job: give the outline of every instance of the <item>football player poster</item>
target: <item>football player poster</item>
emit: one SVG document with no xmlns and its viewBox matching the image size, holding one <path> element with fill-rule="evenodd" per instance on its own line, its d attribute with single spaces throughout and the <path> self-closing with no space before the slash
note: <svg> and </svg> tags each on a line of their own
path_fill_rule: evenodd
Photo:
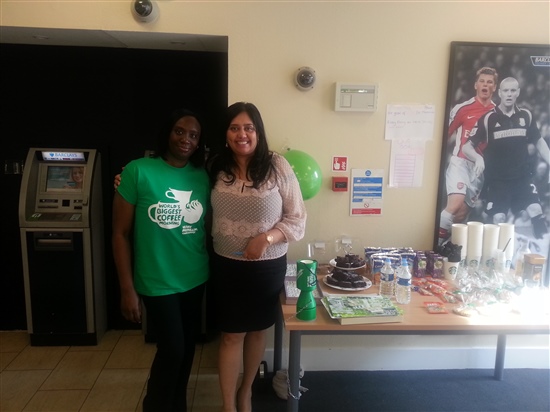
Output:
<svg viewBox="0 0 550 412">
<path fill-rule="evenodd" d="M 444 124 L 434 241 L 435 250 L 450 240 L 453 223 L 465 223 L 472 221 L 495 224 L 513 223 L 515 232 L 514 253 L 526 245 L 531 252 L 544 256 L 547 262 L 543 271 L 543 283 L 548 287 L 548 260 L 550 249 L 550 45 L 543 45 L 452 42 Z"/>
</svg>

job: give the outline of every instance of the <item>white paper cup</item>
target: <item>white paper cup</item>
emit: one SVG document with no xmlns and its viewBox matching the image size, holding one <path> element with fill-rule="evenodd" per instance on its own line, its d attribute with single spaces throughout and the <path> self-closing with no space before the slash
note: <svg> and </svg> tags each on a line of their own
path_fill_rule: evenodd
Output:
<svg viewBox="0 0 550 412">
<path fill-rule="evenodd" d="M 454 281 L 456 278 L 458 271 L 460 262 L 450 262 L 446 259 L 445 258 L 443 262 L 444 278 L 449 281 Z"/>
</svg>

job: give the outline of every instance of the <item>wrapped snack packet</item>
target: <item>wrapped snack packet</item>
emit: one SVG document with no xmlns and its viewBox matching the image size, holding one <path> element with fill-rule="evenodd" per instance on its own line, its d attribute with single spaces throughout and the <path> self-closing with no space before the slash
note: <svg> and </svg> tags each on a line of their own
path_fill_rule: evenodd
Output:
<svg viewBox="0 0 550 412">
<path fill-rule="evenodd" d="M 424 305 L 427 309 L 428 313 L 433 314 L 443 314 L 448 313 L 448 312 L 444 305 L 440 302 L 424 302 Z"/>
<path fill-rule="evenodd" d="M 462 305 L 455 307 L 453 310 L 454 313 L 459 315 L 461 316 L 470 317 L 478 314 L 477 310 L 473 307 L 468 305 Z"/>
<path fill-rule="evenodd" d="M 457 303 L 455 296 L 449 293 L 444 293 L 446 294 L 438 294 L 438 295 L 443 302 L 448 303 Z"/>
<path fill-rule="evenodd" d="M 433 296 L 433 293 L 431 292 L 427 289 L 423 287 L 416 287 L 418 288 L 418 292 L 422 295 L 427 296 Z"/>
<path fill-rule="evenodd" d="M 447 293 L 447 291 L 445 288 L 434 283 L 428 282 L 427 289 L 436 294 L 440 294 L 443 295 Z"/>
<path fill-rule="evenodd" d="M 447 288 L 448 284 L 448 282 L 447 281 L 443 279 L 433 278 L 427 278 L 428 281 L 432 283 L 436 284 L 442 287 Z"/>
</svg>

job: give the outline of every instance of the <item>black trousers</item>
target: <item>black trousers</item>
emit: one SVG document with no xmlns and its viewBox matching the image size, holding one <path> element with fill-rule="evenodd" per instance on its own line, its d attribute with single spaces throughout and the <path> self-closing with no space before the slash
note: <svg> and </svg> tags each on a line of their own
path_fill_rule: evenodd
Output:
<svg viewBox="0 0 550 412">
<path fill-rule="evenodd" d="M 157 351 L 151 368 L 147 386 L 147 392 L 143 402 L 143 412 L 183 412 L 187 411 L 186 391 L 195 352 L 197 332 L 199 328 L 202 303 L 204 292 L 204 285 L 201 285 L 187 292 L 161 296 L 141 296 L 146 308 L 149 321 L 154 325 L 157 341 Z"/>
</svg>

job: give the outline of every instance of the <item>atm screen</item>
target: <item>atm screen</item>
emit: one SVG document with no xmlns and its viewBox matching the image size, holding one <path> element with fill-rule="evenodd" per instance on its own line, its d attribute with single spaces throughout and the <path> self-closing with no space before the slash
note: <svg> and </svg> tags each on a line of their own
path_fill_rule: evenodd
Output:
<svg viewBox="0 0 550 412">
<path fill-rule="evenodd" d="M 81 165 L 47 165 L 45 188 L 45 193 L 58 192 L 82 192 L 86 167 Z"/>
</svg>

